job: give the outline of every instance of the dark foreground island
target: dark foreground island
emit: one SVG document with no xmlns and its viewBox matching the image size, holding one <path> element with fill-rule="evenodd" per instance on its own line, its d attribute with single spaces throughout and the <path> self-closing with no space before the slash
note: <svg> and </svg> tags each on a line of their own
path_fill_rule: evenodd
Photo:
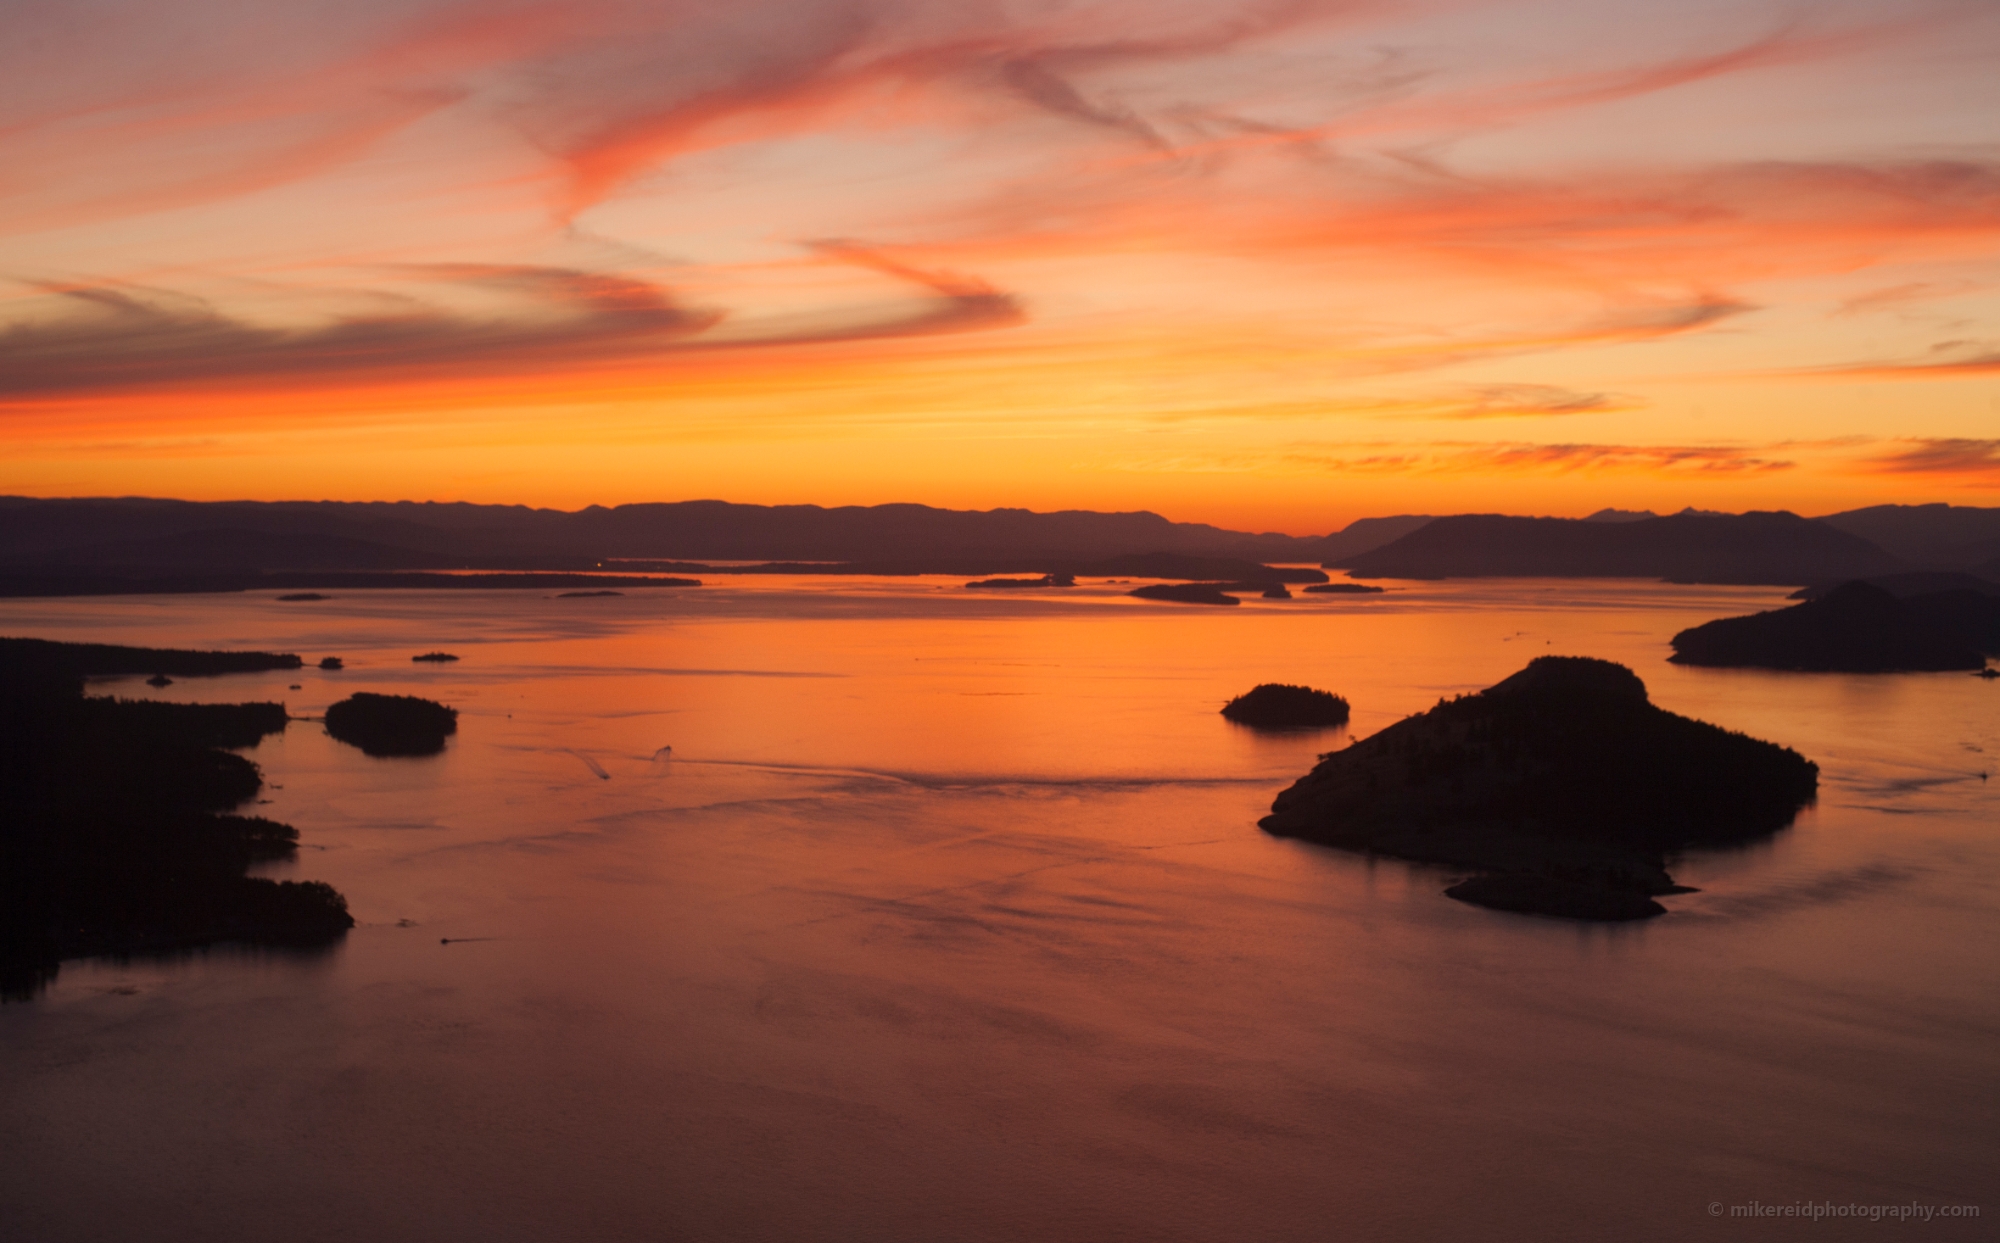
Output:
<svg viewBox="0 0 2000 1243">
<path fill-rule="evenodd" d="M 1620 664 L 1586 658 L 1544 657 L 1484 692 L 1445 701 L 1325 759 L 1279 797 L 1261 826 L 1275 835 L 1477 872 L 1445 892 L 1456 898 L 1498 909 L 1594 920 L 1636 919 L 1664 913 L 1653 896 L 1678 891 L 1665 868 L 1666 855 L 1687 847 L 1745 842 L 1785 828 L 1816 792 L 1817 767 L 1793 751 L 1651 706 L 1642 680 Z"/>
<path fill-rule="evenodd" d="M 322 882 L 278 882 L 244 876 L 249 863 L 292 855 L 297 831 L 267 819 L 227 814 L 255 796 L 263 784 L 257 765 L 231 752 L 286 728 L 282 704 L 199 705 L 84 697 L 83 675 L 159 671 L 183 677 L 250 670 L 298 668 L 299 657 L 266 653 L 211 653 L 0 639 L 0 930 L 0 994 L 28 996 L 49 980 L 66 957 L 177 950 L 228 940 L 287 945 L 325 944 L 352 927 L 343 897 Z"/>
<path fill-rule="evenodd" d="M 2000 655 L 2000 598 L 1963 588 L 1901 598 L 1880 586 L 1854 580 L 1819 597 L 1791 607 L 1706 623 L 1674 635 L 1672 662 L 1697 666 L 1758 668 L 1795 671 L 1883 673 L 1982 669 L 1987 655 Z"/>
</svg>

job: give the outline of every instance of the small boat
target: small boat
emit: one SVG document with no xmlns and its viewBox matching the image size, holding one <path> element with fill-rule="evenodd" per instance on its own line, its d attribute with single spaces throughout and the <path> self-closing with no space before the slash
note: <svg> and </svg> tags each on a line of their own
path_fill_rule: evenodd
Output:
<svg viewBox="0 0 2000 1243">
<path fill-rule="evenodd" d="M 1988 667 L 1973 675 L 1982 679 L 1989 680 L 2000 679 L 2000 669 L 1996 669 L 1992 667 Z"/>
</svg>

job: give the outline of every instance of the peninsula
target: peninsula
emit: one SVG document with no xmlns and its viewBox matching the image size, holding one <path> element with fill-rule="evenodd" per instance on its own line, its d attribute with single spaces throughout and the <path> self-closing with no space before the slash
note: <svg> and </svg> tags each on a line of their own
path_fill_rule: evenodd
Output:
<svg viewBox="0 0 2000 1243">
<path fill-rule="evenodd" d="M 1482 692 L 1450 699 L 1325 758 L 1278 798 L 1260 826 L 1274 835 L 1474 872 L 1475 876 L 1446 890 L 1454 898 L 1498 909 L 1590 920 L 1634 920 L 1664 913 L 1655 896 L 1680 891 L 1665 868 L 1666 856 L 1687 847 L 1742 842 L 1777 832 L 1816 794 L 1817 767 L 1792 750 L 1662 710 L 1650 703 L 1644 683 L 1625 666 L 1593 658 L 1546 656 Z"/>
<path fill-rule="evenodd" d="M 230 814 L 263 787 L 258 766 L 231 750 L 251 746 L 288 724 L 282 703 L 186 704 L 83 696 L 83 676 L 151 672 L 184 677 L 301 667 L 297 655 L 253 652 L 208 652 L 0 638 L 0 853 L 0 994 L 28 996 L 52 979 L 63 958 L 183 949 L 227 940 L 272 944 L 323 944 L 352 927 L 343 897 L 322 882 L 278 882 L 244 875 L 251 862 L 291 856 L 297 830 L 267 819 Z"/>
<path fill-rule="evenodd" d="M 1674 663 L 1713 667 L 1740 667 L 1813 672 L 1909 672 L 1983 669 L 1986 655 L 2000 655 L 2000 599 L 1966 588 L 1900 598 L 1882 586 L 1858 581 L 1843 584 L 1824 595 L 1787 608 L 1713 621 L 1679 632 L 1672 640 Z"/>
</svg>

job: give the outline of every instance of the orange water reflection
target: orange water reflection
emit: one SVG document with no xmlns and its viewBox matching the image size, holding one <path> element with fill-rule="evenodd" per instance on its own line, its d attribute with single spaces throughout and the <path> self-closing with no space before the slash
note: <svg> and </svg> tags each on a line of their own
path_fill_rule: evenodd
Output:
<svg viewBox="0 0 2000 1243">
<path fill-rule="evenodd" d="M 303 607 L 256 597 L 0 602 L 0 632 L 162 644 L 247 644 L 346 657 L 347 670 L 176 682 L 169 698 L 285 698 L 306 716 L 354 688 L 428 693 L 463 709 L 460 735 L 433 761 L 370 761 L 303 722 L 253 752 L 274 785 L 266 812 L 298 824 L 308 846 L 290 872 L 332 880 L 362 923 L 335 955 L 310 963 L 220 952 L 175 963 L 70 964 L 45 1000 L 0 1011 L 7 1193 L 52 1238 L 157 1236 L 162 1204 L 186 1237 L 245 1237 L 272 1221 L 382 1238 L 1214 1238 L 1445 1237 L 1470 1220 L 1492 1238 L 1688 1238 L 1711 1200 L 1977 1200 L 1991 1190 L 1998 982 L 1993 785 L 1977 776 L 2000 750 L 1996 689 L 1961 675 L 1852 679 L 1686 670 L 1664 663 L 1664 640 L 1682 625 L 1775 602 L 1773 590 L 1527 582 L 1417 585 L 1372 600 L 1261 602 L 1218 611 L 1132 601 L 1102 584 L 1047 597 L 978 598 L 942 580 L 723 580 L 697 591 L 567 601 L 519 593 L 354 593 Z M 1822 801 L 1795 829 L 1758 848 L 1685 859 L 1673 916 L 1640 928 L 1589 928 L 1478 911 L 1441 899 L 1442 874 L 1265 838 L 1253 824 L 1274 793 L 1346 733 L 1261 736 L 1222 721 L 1220 703 L 1259 680 L 1308 681 L 1353 699 L 1357 734 L 1500 677 L 1546 651 L 1630 662 L 1665 706 L 1796 746 L 1824 766 Z M 440 669 L 407 658 L 440 646 L 465 658 Z"/>
</svg>

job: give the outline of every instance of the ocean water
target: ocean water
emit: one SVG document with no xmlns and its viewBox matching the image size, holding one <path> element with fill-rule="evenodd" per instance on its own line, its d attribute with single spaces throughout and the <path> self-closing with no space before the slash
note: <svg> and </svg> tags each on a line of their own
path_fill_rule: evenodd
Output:
<svg viewBox="0 0 2000 1243">
<path fill-rule="evenodd" d="M 266 813 L 302 830 L 300 858 L 266 873 L 332 881 L 360 924 L 327 954 L 216 949 L 169 959 L 70 962 L 43 997 L 0 1007 L 0 1238 L 11 1240 L 1320 1240 L 1992 1237 L 2000 1198 L 2000 685 L 1960 675 L 1838 676 L 1682 669 L 1664 662 L 1676 629 L 1781 602 L 1778 590 L 1522 580 L 1406 585 L 1382 597 L 1250 601 L 1232 610 L 1133 602 L 1112 585 L 1024 595 L 971 593 L 944 579 L 756 579 L 587 600 L 524 592 L 345 592 L 315 604 L 251 595 L 0 601 L 0 634 L 166 646 L 241 646 L 345 657 L 347 669 L 100 685 L 99 692 L 221 702 L 280 698 L 300 718 L 357 689 L 428 695 L 460 708 L 460 732 L 438 758 L 370 760 L 303 719 L 248 753 L 266 773 Z M 1591 926 L 1483 911 L 1441 897 L 1452 873 L 1267 838 L 1254 822 L 1317 755 L 1549 653 L 1602 656 L 1632 665 L 1662 706 L 1796 747 L 1822 766 L 1820 802 L 1768 843 L 1679 859 L 1670 915 L 1638 926 Z M 1309 682 L 1354 701 L 1349 730 L 1259 736 L 1216 714 L 1225 698 L 1263 680 Z M 1738 1206 L 1982 1205 L 1983 1218 L 1916 1221 L 1731 1216 Z M 436 668 L 408 658 L 439 647 L 464 659 Z"/>
</svg>

